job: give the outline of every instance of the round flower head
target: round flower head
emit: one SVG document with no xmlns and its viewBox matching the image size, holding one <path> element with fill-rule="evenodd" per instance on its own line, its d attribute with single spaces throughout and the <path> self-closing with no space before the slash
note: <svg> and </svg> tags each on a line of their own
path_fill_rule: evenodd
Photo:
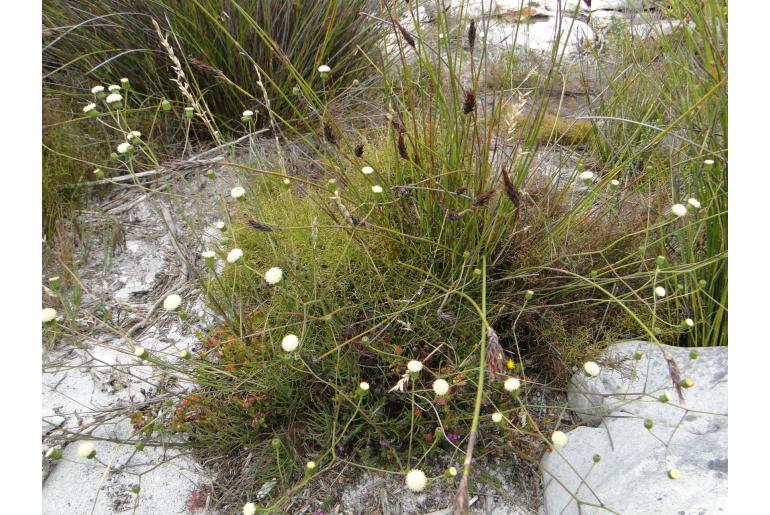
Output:
<svg viewBox="0 0 770 515">
<path fill-rule="evenodd" d="M 177 294 L 171 294 L 164 299 L 163 306 L 165 310 L 170 311 L 175 311 L 181 306 L 182 300 L 181 296 Z"/>
<path fill-rule="evenodd" d="M 242 250 L 238 248 L 233 248 L 228 254 L 226 258 L 227 262 L 231 264 L 235 263 L 236 262 L 240 259 L 241 259 L 243 255 L 243 251 Z"/>
<path fill-rule="evenodd" d="M 309 471 L 313 471 L 316 467 L 316 463 L 313 461 L 308 461 L 306 464 L 306 469 Z"/>
<path fill-rule="evenodd" d="M 456 468 L 457 467 L 451 466 L 447 469 L 447 473 L 449 477 L 454 477 L 456 476 L 458 472 Z"/>
<path fill-rule="evenodd" d="M 684 321 L 684 325 L 689 328 L 690 328 L 694 327 L 695 323 L 694 322 L 691 318 L 686 318 Z"/>
<path fill-rule="evenodd" d="M 432 387 L 434 391 L 437 396 L 444 396 L 448 393 L 449 389 L 449 385 L 447 381 L 443 379 L 437 379 L 432 383 Z"/>
<path fill-rule="evenodd" d="M 82 458 L 92 458 L 95 453 L 94 444 L 89 441 L 88 442 L 84 442 L 80 444 L 77 450 L 77 455 Z"/>
<path fill-rule="evenodd" d="M 201 253 L 201 256 L 206 260 L 215 258 L 216 256 L 215 252 L 213 251 L 208 250 Z"/>
<path fill-rule="evenodd" d="M 117 146 L 117 152 L 120 154 L 125 154 L 132 150 L 133 146 L 129 143 L 127 142 L 123 142 Z"/>
<path fill-rule="evenodd" d="M 57 312 L 55 309 L 51 308 L 43 308 L 42 311 L 42 322 L 44 323 L 48 323 L 53 321 L 57 316 Z"/>
<path fill-rule="evenodd" d="M 190 359 L 192 355 L 191 354 L 188 350 L 184 349 L 182 350 L 181 350 L 179 354 L 180 358 L 185 359 Z"/>
<path fill-rule="evenodd" d="M 124 77 L 120 79 L 121 86 L 127 86 L 130 82 L 128 78 Z"/>
<path fill-rule="evenodd" d="M 290 179 L 286 178 L 284 178 L 283 181 L 282 181 L 285 186 L 289 186 L 291 183 Z"/>
<path fill-rule="evenodd" d="M 681 477 L 681 473 L 678 469 L 674 468 L 670 469 L 669 469 L 667 473 L 669 478 L 675 480 L 680 478 Z"/>
<path fill-rule="evenodd" d="M 256 507 L 254 503 L 252 502 L 247 502 L 243 507 L 243 515 L 255 515 L 256 511 Z"/>
<path fill-rule="evenodd" d="M 111 85 L 107 88 L 109 92 L 115 92 L 120 90 L 122 88 L 118 85 Z"/>
<path fill-rule="evenodd" d="M 713 166 L 715 162 L 715 161 L 711 159 L 707 159 L 703 161 L 704 165 L 709 166 Z"/>
<path fill-rule="evenodd" d="M 264 277 L 266 282 L 271 285 L 275 285 L 281 281 L 283 274 L 282 269 L 278 267 L 273 267 L 266 271 Z"/>
<path fill-rule="evenodd" d="M 299 344 L 299 340 L 297 336 L 293 334 L 288 334 L 284 336 L 281 342 L 281 348 L 286 352 L 293 352 L 298 348 Z"/>
<path fill-rule="evenodd" d="M 220 220 L 215 223 L 216 228 L 220 230 L 220 231 L 225 229 L 226 225 L 224 221 L 223 221 Z"/>
<path fill-rule="evenodd" d="M 696 209 L 700 209 L 701 205 L 700 201 L 694 198 L 689 198 L 687 201 L 688 206 L 693 208 Z"/>
<path fill-rule="evenodd" d="M 83 107 L 83 112 L 87 114 L 93 111 L 97 108 L 97 105 L 94 103 L 90 103 Z"/>
<path fill-rule="evenodd" d="M 372 192 L 378 194 L 383 192 L 383 190 L 382 186 L 378 185 L 373 185 L 371 188 Z"/>
<path fill-rule="evenodd" d="M 414 360 L 412 360 L 408 362 L 407 367 L 408 371 L 412 373 L 418 373 L 423 369 L 423 365 L 420 361 Z"/>
<path fill-rule="evenodd" d="M 587 361 L 583 366 L 584 371 L 587 376 L 592 377 L 597 376 L 600 372 L 600 368 L 598 364 L 592 361 Z"/>
<path fill-rule="evenodd" d="M 614 179 L 610 181 L 610 185 L 615 188 L 619 187 L 620 185 L 620 181 L 616 179 Z"/>
<path fill-rule="evenodd" d="M 237 186 L 232 189 L 230 194 L 234 199 L 238 199 L 244 196 L 245 194 L 245 188 L 241 187 L 242 186 Z"/>
<path fill-rule="evenodd" d="M 361 170 L 361 171 L 364 175 L 368 175 L 374 173 L 374 169 L 372 167 L 368 166 L 364 166 Z"/>
<path fill-rule="evenodd" d="M 123 97 L 118 93 L 111 93 L 106 97 L 105 101 L 109 104 L 117 103 L 122 101 Z"/>
<path fill-rule="evenodd" d="M 105 88 L 101 85 L 97 85 L 92 88 L 91 89 L 92 94 L 96 94 L 104 92 Z"/>
<path fill-rule="evenodd" d="M 516 378 L 508 378 L 504 383 L 504 389 L 509 392 L 513 392 L 518 390 L 519 389 L 521 385 L 520 381 Z"/>
<path fill-rule="evenodd" d="M 425 475 L 422 471 L 417 469 L 413 469 L 408 472 L 405 479 L 407 488 L 413 492 L 421 492 L 425 487 L 427 483 L 427 479 Z"/>
<path fill-rule="evenodd" d="M 322 74 L 328 73 L 332 70 L 331 69 L 328 65 L 322 65 L 318 67 L 318 72 Z"/>
<path fill-rule="evenodd" d="M 242 114 L 243 117 L 245 118 L 249 118 L 253 117 L 254 113 L 252 110 L 244 110 Z"/>
<path fill-rule="evenodd" d="M 684 205 L 680 204 L 674 204 L 671 209 L 672 213 L 678 217 L 682 217 L 686 215 L 687 213 L 687 209 Z"/>
<path fill-rule="evenodd" d="M 136 346 L 135 348 L 134 346 L 134 355 L 139 358 L 144 358 L 148 355 L 146 349 L 140 346 Z"/>
<path fill-rule="evenodd" d="M 578 175 L 579 179 L 585 182 L 589 182 L 593 181 L 594 177 L 594 173 L 589 171 L 585 171 L 581 173 Z"/>
<path fill-rule="evenodd" d="M 555 447 L 563 447 L 567 444 L 568 440 L 567 436 L 564 432 L 556 430 L 552 433 L 551 438 L 552 442 Z"/>
<path fill-rule="evenodd" d="M 492 414 L 491 418 L 494 423 L 501 423 L 503 419 L 503 417 L 502 413 L 498 412 L 496 412 Z"/>
<path fill-rule="evenodd" d="M 142 134 L 140 131 L 130 131 L 126 136 L 127 141 L 132 141 L 132 140 L 141 138 Z"/>
<path fill-rule="evenodd" d="M 666 291 L 664 287 L 660 286 L 656 286 L 658 287 L 655 287 L 654 292 L 657 297 L 663 297 L 666 295 Z"/>
<path fill-rule="evenodd" d="M 369 383 L 364 381 L 361 381 L 359 385 L 359 389 L 364 392 L 365 392 L 369 391 L 370 387 Z"/>
</svg>

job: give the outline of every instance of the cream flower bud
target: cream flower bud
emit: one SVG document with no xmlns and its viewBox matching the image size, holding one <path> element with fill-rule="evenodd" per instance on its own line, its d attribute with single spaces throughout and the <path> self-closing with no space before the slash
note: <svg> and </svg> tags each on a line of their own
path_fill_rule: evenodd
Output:
<svg viewBox="0 0 770 515">
<path fill-rule="evenodd" d="M 427 479 L 425 475 L 422 471 L 417 469 L 413 469 L 408 472 L 405 479 L 406 485 L 408 489 L 415 493 L 420 492 L 424 489 L 427 484 Z"/>
<path fill-rule="evenodd" d="M 564 432 L 556 430 L 552 433 L 551 438 L 554 446 L 559 448 L 563 447 L 567 444 L 568 440 L 567 436 Z"/>
<path fill-rule="evenodd" d="M 164 299 L 163 306 L 165 310 L 170 311 L 175 311 L 181 306 L 182 300 L 181 296 L 177 294 L 171 294 Z"/>
<path fill-rule="evenodd" d="M 684 205 L 680 204 L 674 204 L 671 208 L 672 213 L 678 217 L 683 217 L 687 215 L 687 209 Z"/>
<path fill-rule="evenodd" d="M 675 480 L 680 478 L 681 477 L 681 473 L 678 469 L 674 468 L 672 468 L 668 470 L 667 474 L 670 479 L 674 479 Z"/>
<path fill-rule="evenodd" d="M 694 198 L 689 198 L 687 201 L 688 206 L 693 208 L 694 209 L 700 209 L 701 205 L 700 201 Z"/>
<path fill-rule="evenodd" d="M 224 221 L 223 221 L 220 220 L 215 223 L 215 227 L 221 231 L 225 229 L 226 227 L 226 225 Z"/>
<path fill-rule="evenodd" d="M 521 386 L 520 380 L 516 378 L 508 378 L 504 383 L 504 389 L 509 392 L 513 392 L 518 390 Z"/>
<path fill-rule="evenodd" d="M 449 389 L 449 385 L 447 381 L 443 379 L 436 379 L 432 384 L 433 390 L 437 396 L 444 396 L 448 393 Z"/>
<path fill-rule="evenodd" d="M 383 190 L 382 186 L 378 185 L 374 185 L 371 187 L 371 191 L 374 193 L 379 194 L 383 192 Z"/>
<path fill-rule="evenodd" d="M 146 349 L 140 346 L 135 346 L 134 349 L 134 355 L 138 358 L 143 359 L 147 357 L 147 353 Z"/>
<path fill-rule="evenodd" d="M 273 267 L 265 272 L 264 278 L 266 282 L 270 285 L 274 285 L 278 283 L 282 280 L 283 273 L 281 268 L 277 267 Z"/>
<path fill-rule="evenodd" d="M 241 259 L 243 255 L 243 251 L 239 248 L 233 248 L 228 254 L 226 258 L 226 261 L 231 264 L 235 263 L 236 262 Z"/>
<path fill-rule="evenodd" d="M 82 458 L 86 458 L 90 459 L 95 455 L 95 451 L 93 442 L 88 441 L 80 444 L 77 450 L 77 455 Z"/>
<path fill-rule="evenodd" d="M 316 467 L 317 466 L 315 462 L 313 461 L 308 461 L 306 464 L 306 470 L 312 472 Z"/>
<path fill-rule="evenodd" d="M 113 85 L 108 86 L 108 88 L 107 88 L 109 92 L 113 92 L 120 91 L 121 87 L 118 85 L 113 84 Z"/>
<path fill-rule="evenodd" d="M 594 177 L 594 173 L 589 171 L 585 171 L 581 173 L 580 173 L 578 177 L 584 182 L 589 183 L 593 181 Z"/>
<path fill-rule="evenodd" d="M 233 187 L 230 193 L 231 197 L 235 199 L 239 199 L 244 196 L 246 191 L 245 188 L 241 187 L 242 186 Z"/>
<path fill-rule="evenodd" d="M 363 381 L 359 383 L 359 389 L 363 392 L 368 392 L 370 388 L 370 386 L 368 382 Z"/>
<path fill-rule="evenodd" d="M 600 368 L 598 364 L 592 361 L 588 361 L 583 365 L 583 369 L 587 377 L 593 377 L 597 376 L 600 372 Z"/>
<path fill-rule="evenodd" d="M 364 166 L 361 170 L 361 171 L 364 175 L 368 175 L 374 173 L 374 169 L 372 167 L 368 166 Z"/>
<path fill-rule="evenodd" d="M 418 373 L 423 369 L 423 365 L 420 361 L 414 360 L 412 360 L 408 362 L 407 367 L 408 371 L 412 373 Z"/>
<path fill-rule="evenodd" d="M 112 93 L 107 96 L 105 100 L 107 104 L 115 104 L 121 102 L 123 98 L 119 93 Z"/>
<path fill-rule="evenodd" d="M 318 72 L 322 74 L 328 74 L 331 70 L 331 68 L 327 65 L 322 65 L 318 67 Z"/>
<path fill-rule="evenodd" d="M 616 188 L 618 188 L 620 185 L 621 184 L 619 180 L 615 179 L 614 179 L 610 181 L 610 183 L 611 187 Z"/>
<path fill-rule="evenodd" d="M 492 421 L 497 424 L 501 423 L 503 421 L 503 417 L 502 413 L 498 412 L 494 412 L 491 416 Z"/>
<path fill-rule="evenodd" d="M 704 165 L 708 167 L 713 166 L 715 163 L 716 162 L 712 159 L 705 159 L 703 162 Z"/>
<path fill-rule="evenodd" d="M 42 322 L 45 323 L 49 323 L 53 321 L 57 316 L 57 312 L 55 309 L 51 308 L 43 308 L 42 311 Z"/>
<path fill-rule="evenodd" d="M 664 287 L 660 286 L 658 286 L 654 288 L 654 292 L 657 297 L 663 297 L 666 295 L 666 291 Z"/>
<path fill-rule="evenodd" d="M 691 318 L 686 318 L 683 322 L 686 327 L 690 328 L 694 327 L 695 323 L 694 322 Z"/>
<path fill-rule="evenodd" d="M 299 340 L 297 336 L 293 334 L 288 334 L 283 337 L 281 344 L 281 348 L 286 352 L 293 352 L 298 348 L 299 344 Z"/>
</svg>

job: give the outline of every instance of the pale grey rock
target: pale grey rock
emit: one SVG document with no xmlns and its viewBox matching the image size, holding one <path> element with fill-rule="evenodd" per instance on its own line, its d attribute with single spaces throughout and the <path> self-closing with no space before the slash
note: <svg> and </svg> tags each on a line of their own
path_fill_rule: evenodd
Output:
<svg viewBox="0 0 770 515">
<path fill-rule="evenodd" d="M 574 377 L 569 396 L 570 407 L 592 424 L 601 421 L 599 427 L 580 427 L 568 432 L 568 445 L 546 455 L 541 462 L 544 484 L 544 513 L 564 515 L 606 513 L 605 507 L 623 514 L 670 514 L 701 515 L 727 512 L 727 429 L 727 348 L 700 348 L 698 360 L 689 359 L 690 349 L 656 345 L 638 340 L 615 344 L 597 362 L 603 367 L 598 377 L 588 378 L 581 372 Z M 669 351 L 681 370 L 681 377 L 693 377 L 696 386 L 685 390 L 686 400 L 679 400 L 676 396 L 662 350 Z M 656 399 L 664 391 L 672 392 L 672 402 L 662 403 Z M 671 480 L 667 474 L 672 467 L 681 471 L 681 479 Z M 645 418 L 654 421 L 650 431 L 644 425 Z M 637 350 L 644 355 L 638 362 L 632 358 Z M 593 456 L 599 454 L 600 463 L 594 463 Z"/>
</svg>

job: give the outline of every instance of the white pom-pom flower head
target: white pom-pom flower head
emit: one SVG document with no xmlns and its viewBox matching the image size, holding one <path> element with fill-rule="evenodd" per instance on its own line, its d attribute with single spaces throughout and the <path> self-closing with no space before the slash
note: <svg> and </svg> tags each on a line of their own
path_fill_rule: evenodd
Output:
<svg viewBox="0 0 770 515">
<path fill-rule="evenodd" d="M 105 100 L 106 103 L 112 106 L 119 106 L 123 99 L 122 95 L 116 92 L 113 92 L 108 95 Z"/>
<path fill-rule="evenodd" d="M 422 471 L 417 469 L 413 469 L 408 472 L 405 479 L 406 485 L 409 490 L 416 493 L 423 491 L 427 484 L 427 478 Z"/>
<path fill-rule="evenodd" d="M 497 424 L 501 423 L 503 421 L 503 417 L 502 413 L 498 412 L 494 412 L 491 416 L 492 421 Z"/>
<path fill-rule="evenodd" d="M 325 65 L 320 65 L 318 68 L 318 72 L 323 75 L 323 74 L 327 74 L 330 73 L 331 69 L 329 66 L 324 64 Z"/>
<path fill-rule="evenodd" d="M 246 189 L 240 186 L 237 186 L 233 188 L 232 189 L 230 193 L 231 197 L 235 199 L 240 199 L 245 196 Z"/>
<path fill-rule="evenodd" d="M 278 267 L 273 267 L 265 272 L 264 279 L 269 285 L 273 285 L 277 284 L 281 281 L 283 274 L 282 269 Z"/>
<path fill-rule="evenodd" d="M 369 175 L 373 173 L 374 173 L 374 169 L 370 166 L 364 166 L 361 170 L 361 172 L 365 175 Z"/>
<path fill-rule="evenodd" d="M 164 299 L 163 306 L 165 310 L 169 311 L 173 311 L 178 310 L 182 303 L 182 299 L 180 295 L 176 294 L 171 294 Z"/>
<path fill-rule="evenodd" d="M 589 377 L 595 377 L 599 374 L 601 369 L 598 364 L 592 361 L 587 361 L 589 362 L 584 363 L 583 368 L 585 375 Z"/>
<path fill-rule="evenodd" d="M 665 288 L 661 286 L 658 286 L 654 288 L 654 295 L 661 298 L 666 296 L 666 292 Z"/>
<path fill-rule="evenodd" d="M 281 344 L 281 348 L 286 352 L 294 352 L 298 348 L 299 344 L 299 339 L 296 335 L 292 334 L 288 334 L 283 337 Z"/>
<path fill-rule="evenodd" d="M 42 322 L 47 324 L 52 322 L 56 319 L 57 315 L 57 311 L 52 308 L 42 308 Z"/>
<path fill-rule="evenodd" d="M 93 442 L 88 441 L 80 444 L 77 450 L 77 455 L 82 458 L 86 458 L 89 459 L 93 458 L 95 454 L 95 450 Z"/>
<path fill-rule="evenodd" d="M 509 378 L 505 380 L 503 387 L 504 386 L 505 391 L 510 392 L 515 392 L 519 390 L 521 386 L 520 380 L 516 378 Z"/>
<path fill-rule="evenodd" d="M 244 504 L 243 509 L 243 515 L 255 515 L 256 513 L 256 507 L 254 503 L 252 502 L 248 502 Z"/>
<path fill-rule="evenodd" d="M 124 155 L 133 153 L 133 146 L 128 142 L 121 142 L 117 147 L 117 152 Z"/>
<path fill-rule="evenodd" d="M 687 215 L 687 209 L 684 205 L 680 204 L 675 204 L 671 207 L 671 211 L 675 216 L 679 217 L 683 217 Z"/>
<path fill-rule="evenodd" d="M 383 192 L 383 190 L 382 186 L 378 185 L 373 185 L 371 188 L 372 192 L 376 194 L 379 194 Z"/>
<path fill-rule="evenodd" d="M 446 396 L 449 391 L 449 385 L 447 381 L 443 379 L 438 379 L 433 382 L 432 386 L 433 390 L 437 396 Z"/>
<path fill-rule="evenodd" d="M 563 432 L 558 430 L 552 433 L 551 438 L 552 444 L 553 442 L 554 447 L 560 448 L 566 446 L 568 439 L 567 435 Z"/>
<path fill-rule="evenodd" d="M 231 264 L 233 264 L 240 260 L 243 256 L 243 251 L 239 248 L 233 248 L 228 254 L 226 258 L 226 261 Z"/>
<path fill-rule="evenodd" d="M 692 209 L 697 210 L 701 208 L 701 204 L 699 200 L 695 198 L 689 198 L 687 201 L 687 206 Z"/>
<path fill-rule="evenodd" d="M 594 173 L 589 171 L 584 171 L 578 175 L 579 179 L 585 183 L 591 183 L 594 179 Z"/>
<path fill-rule="evenodd" d="M 411 373 L 416 374 L 420 372 L 423 368 L 423 366 L 422 362 L 416 360 L 412 360 L 407 363 L 407 370 Z"/>
<path fill-rule="evenodd" d="M 91 88 L 91 90 L 92 94 L 96 95 L 104 92 L 105 90 L 104 86 L 100 85 L 97 85 Z"/>
</svg>

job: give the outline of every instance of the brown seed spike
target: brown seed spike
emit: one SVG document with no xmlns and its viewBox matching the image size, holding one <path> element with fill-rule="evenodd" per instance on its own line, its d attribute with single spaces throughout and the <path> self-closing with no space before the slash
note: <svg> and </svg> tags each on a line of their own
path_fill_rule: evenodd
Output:
<svg viewBox="0 0 770 515">
<path fill-rule="evenodd" d="M 248 221 L 249 225 L 258 230 L 265 232 L 272 232 L 273 228 L 269 225 L 252 219 L 248 219 Z"/>
<path fill-rule="evenodd" d="M 511 181 L 508 174 L 505 170 L 501 170 L 504 185 L 504 189 L 506 194 L 512 202 L 517 209 L 520 204 L 521 198 L 521 194 Z"/>
<path fill-rule="evenodd" d="M 401 158 L 408 161 L 409 157 L 408 151 L 404 139 L 404 133 L 399 131 L 398 142 L 398 148 L 399 154 Z"/>
<path fill-rule="evenodd" d="M 472 53 L 475 45 L 476 33 L 476 27 L 475 20 L 471 19 L 467 34 L 468 38 L 468 45 Z"/>
<path fill-rule="evenodd" d="M 355 156 L 360 158 L 361 157 L 363 156 L 364 150 L 364 144 L 360 144 L 355 147 L 354 152 Z"/>
<path fill-rule="evenodd" d="M 476 97 L 475 93 L 472 89 L 468 89 L 465 93 L 464 99 L 462 107 L 463 113 L 467 115 L 474 111 L 476 106 Z"/>
<path fill-rule="evenodd" d="M 490 191 L 483 193 L 475 198 L 471 204 L 475 207 L 485 206 L 489 201 L 493 194 L 494 194 L 495 190 L 490 190 Z"/>
<path fill-rule="evenodd" d="M 413 36 L 397 21 L 393 21 L 406 42 L 408 44 L 414 49 L 416 50 L 416 43 Z"/>
</svg>

